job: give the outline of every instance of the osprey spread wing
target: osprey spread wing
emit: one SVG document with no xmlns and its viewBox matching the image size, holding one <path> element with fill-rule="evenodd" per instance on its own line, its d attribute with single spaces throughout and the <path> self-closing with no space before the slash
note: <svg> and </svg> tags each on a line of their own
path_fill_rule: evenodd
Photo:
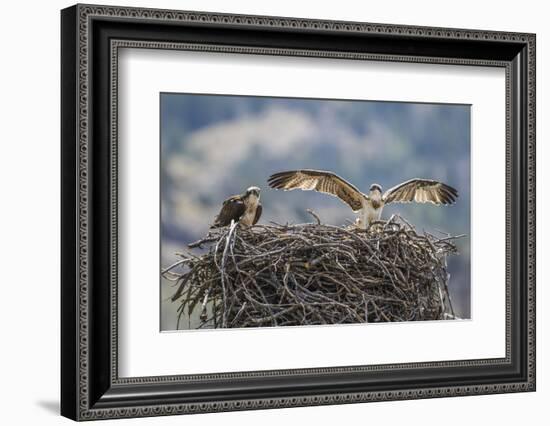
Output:
<svg viewBox="0 0 550 426">
<path fill-rule="evenodd" d="M 296 189 L 313 190 L 329 194 L 339 198 L 351 207 L 353 211 L 361 213 L 356 224 L 363 229 L 374 220 L 379 220 L 384 205 L 394 202 L 413 202 L 424 203 L 428 202 L 438 205 L 444 205 L 453 204 L 458 196 L 458 192 L 449 185 L 433 180 L 416 178 L 404 182 L 388 190 L 383 195 L 381 186 L 377 184 L 371 185 L 368 195 L 361 192 L 356 187 L 339 176 L 331 172 L 318 170 L 305 169 L 301 170 L 288 171 L 272 174 L 268 180 L 269 186 L 275 189 L 291 190 Z"/>
<path fill-rule="evenodd" d="M 362 209 L 362 201 L 365 196 L 357 188 L 334 173 L 324 171 L 303 169 L 304 170 L 287 171 L 274 174 L 269 177 L 268 182 L 269 186 L 275 189 L 291 190 L 295 189 L 310 190 L 314 190 L 338 197 L 352 208 L 353 211 L 358 211 Z"/>
<path fill-rule="evenodd" d="M 387 204 L 393 202 L 417 202 L 422 203 L 429 202 L 438 205 L 442 204 L 445 205 L 453 204 L 458 196 L 457 190 L 447 184 L 433 180 L 423 179 L 411 179 L 393 187 L 386 191 L 381 199 Z"/>
</svg>

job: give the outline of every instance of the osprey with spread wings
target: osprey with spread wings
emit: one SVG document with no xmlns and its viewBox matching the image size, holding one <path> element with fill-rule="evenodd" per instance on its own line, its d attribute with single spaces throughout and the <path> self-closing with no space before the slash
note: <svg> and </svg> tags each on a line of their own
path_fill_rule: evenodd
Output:
<svg viewBox="0 0 550 426">
<path fill-rule="evenodd" d="M 384 205 L 395 202 L 410 203 L 408 202 L 429 203 L 437 205 L 448 205 L 453 204 L 458 196 L 457 190 L 446 184 L 433 180 L 414 178 L 393 187 L 382 193 L 381 185 L 375 184 L 371 185 L 368 195 L 361 192 L 353 185 L 337 175 L 327 171 L 305 169 L 276 173 L 270 176 L 268 180 L 269 186 L 275 189 L 291 190 L 296 189 L 313 190 L 335 196 L 350 206 L 354 212 L 360 212 L 356 225 L 360 228 L 365 229 L 372 222 L 380 219 Z"/>
</svg>

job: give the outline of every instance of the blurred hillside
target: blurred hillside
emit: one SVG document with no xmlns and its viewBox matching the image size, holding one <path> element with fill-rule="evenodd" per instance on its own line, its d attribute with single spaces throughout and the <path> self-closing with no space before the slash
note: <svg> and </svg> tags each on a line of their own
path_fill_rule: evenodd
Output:
<svg viewBox="0 0 550 426">
<path fill-rule="evenodd" d="M 269 189 L 265 181 L 269 175 L 278 171 L 302 168 L 314 168 L 334 171 L 366 192 L 372 183 L 379 183 L 385 189 L 413 177 L 431 178 L 444 181 L 459 190 L 459 201 L 452 207 L 393 204 L 384 209 L 383 218 L 398 212 L 421 231 L 468 234 L 460 243 L 460 255 L 450 259 L 449 268 L 451 275 L 450 288 L 457 313 L 467 319 L 470 315 L 470 107 L 463 105 L 421 104 L 386 102 L 351 101 L 176 94 L 161 94 L 161 258 L 163 267 L 174 261 L 174 251 L 181 251 L 186 244 L 205 235 L 224 199 L 253 185 L 262 187 L 261 197 L 264 208 L 261 222 L 302 222 L 311 220 L 306 208 L 314 209 L 325 223 L 343 225 L 356 219 L 349 207 L 336 198 L 313 192 L 294 191 L 284 192 Z M 163 302 L 162 329 L 175 329 L 175 306 L 169 302 Z M 164 282 L 161 293 L 163 301 L 174 291 Z"/>
</svg>

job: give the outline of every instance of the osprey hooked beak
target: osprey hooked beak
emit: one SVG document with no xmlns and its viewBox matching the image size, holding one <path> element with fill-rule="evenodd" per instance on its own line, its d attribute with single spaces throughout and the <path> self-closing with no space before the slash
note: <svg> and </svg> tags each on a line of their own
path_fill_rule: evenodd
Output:
<svg viewBox="0 0 550 426">
<path fill-rule="evenodd" d="M 245 197 L 249 197 L 250 195 L 254 195 L 259 198 L 261 189 L 260 188 L 255 186 L 252 186 L 248 188 L 245 193 Z"/>
</svg>

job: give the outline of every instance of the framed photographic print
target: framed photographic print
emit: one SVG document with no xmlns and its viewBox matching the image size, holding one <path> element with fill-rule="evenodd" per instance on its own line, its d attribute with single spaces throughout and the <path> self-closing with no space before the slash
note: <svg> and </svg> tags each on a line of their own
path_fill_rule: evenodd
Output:
<svg viewBox="0 0 550 426">
<path fill-rule="evenodd" d="M 61 11 L 62 45 L 62 415 L 77 420 L 131 417 L 527 391 L 535 391 L 535 35 L 531 34 L 86 5 L 77 5 Z"/>
</svg>

